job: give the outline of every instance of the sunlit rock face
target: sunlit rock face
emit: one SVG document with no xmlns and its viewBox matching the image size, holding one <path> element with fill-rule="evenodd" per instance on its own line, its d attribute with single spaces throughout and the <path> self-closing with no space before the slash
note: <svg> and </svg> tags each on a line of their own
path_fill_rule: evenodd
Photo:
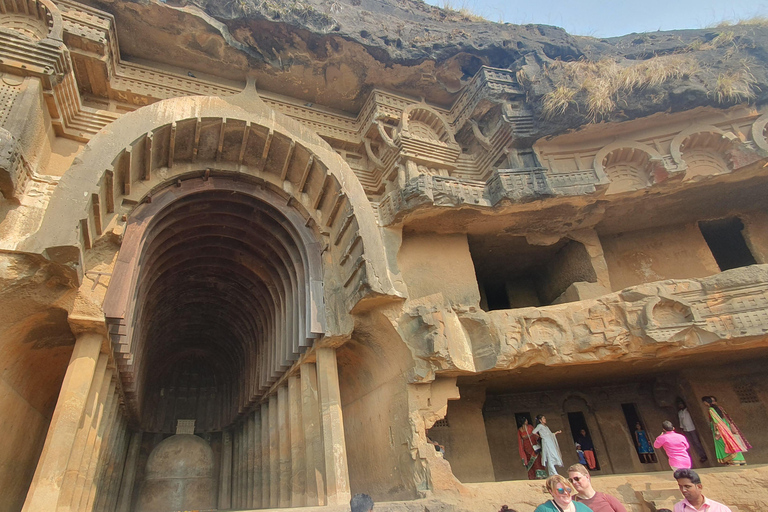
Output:
<svg viewBox="0 0 768 512">
<path fill-rule="evenodd" d="M 768 127 L 765 24 L 760 20 L 706 30 L 652 33 L 600 40 L 570 35 L 552 26 L 499 24 L 410 0 L 170 2 L 7 0 L 0 2 L 0 440 L 0 512 L 216 510 L 304 507 L 347 508 L 351 495 L 361 492 L 396 510 L 498 510 L 500 502 L 525 512 L 544 499 L 522 460 L 519 428 L 543 414 L 559 439 L 565 466 L 578 461 L 572 442 L 590 436 L 602 485 L 636 510 L 669 507 L 677 491 L 649 473 L 669 470 L 664 454 L 638 454 L 636 431 L 656 432 L 684 401 L 705 447 L 692 458 L 705 475 L 707 496 L 749 511 L 766 508 L 753 486 L 724 485 L 721 478 L 764 479 L 768 335 Z M 754 446 L 745 457 L 755 470 L 718 473 L 708 410 L 698 404 L 713 394 Z"/>
</svg>

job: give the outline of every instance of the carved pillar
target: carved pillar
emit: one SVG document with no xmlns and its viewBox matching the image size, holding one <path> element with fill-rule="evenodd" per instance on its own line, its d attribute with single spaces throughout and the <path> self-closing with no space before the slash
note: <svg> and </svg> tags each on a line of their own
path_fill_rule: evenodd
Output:
<svg viewBox="0 0 768 512">
<path fill-rule="evenodd" d="M 134 432 L 131 437 L 126 460 L 123 471 L 123 477 L 121 483 L 121 487 L 117 505 L 116 512 L 130 512 L 133 491 L 135 482 L 135 478 L 142 439 L 142 432 Z"/>
<path fill-rule="evenodd" d="M 113 511 L 116 506 L 119 494 L 120 484 L 123 474 L 125 460 L 130 436 L 127 431 L 127 422 L 122 413 L 119 418 L 119 423 L 111 459 L 109 465 L 109 471 L 108 490 L 105 496 L 104 506 L 99 510 Z"/>
<path fill-rule="evenodd" d="M 256 409 L 252 414 L 254 425 L 252 433 L 253 443 L 254 447 L 253 452 L 253 479 L 251 484 L 253 495 L 253 499 L 249 506 L 253 508 L 257 508 L 261 505 L 262 483 L 262 446 L 261 444 L 262 436 L 261 432 L 262 428 L 262 417 L 260 409 Z"/>
<path fill-rule="evenodd" d="M 89 463 L 85 483 L 80 501 L 79 510 L 91 510 L 95 496 L 97 483 L 96 479 L 102 467 L 103 449 L 107 445 L 106 438 L 118 409 L 119 403 L 119 398 L 115 380 L 110 383 L 109 395 L 102 419 L 99 426 L 93 454 Z"/>
<path fill-rule="evenodd" d="M 102 385 L 105 375 L 108 358 L 107 354 L 101 354 L 98 358 L 86 403 L 85 411 L 75 438 L 64 476 L 62 481 L 61 490 L 58 502 L 58 510 L 71 511 L 73 502 L 78 503 L 84 482 L 84 478 L 79 483 L 81 488 L 77 489 L 79 475 L 83 458 L 89 456 L 91 451 L 87 449 L 90 433 L 95 425 L 99 407 L 99 394 L 102 390 Z"/>
<path fill-rule="evenodd" d="M 125 429 L 126 423 L 120 412 L 118 407 L 114 416 L 113 423 L 107 438 L 107 448 L 104 453 L 105 457 L 102 460 L 102 469 L 101 477 L 96 484 L 96 499 L 93 510 L 112 510 L 111 502 L 116 501 L 117 488 L 122 471 L 122 467 L 120 463 L 122 459 L 125 436 Z M 85 510 L 89 511 L 93 509 L 90 506 Z"/>
<path fill-rule="evenodd" d="M 264 403 L 261 407 L 261 448 L 262 452 L 261 461 L 262 466 L 261 477 L 261 508 L 270 508 L 271 475 L 270 446 L 270 431 L 271 417 L 273 412 L 268 403 Z"/>
<path fill-rule="evenodd" d="M 238 493 L 238 506 L 242 508 L 246 508 L 247 494 L 247 471 L 248 467 L 247 462 L 247 436 L 248 423 L 247 418 L 243 420 L 240 428 L 239 443 L 239 456 Z"/>
<path fill-rule="evenodd" d="M 288 391 L 286 386 L 279 386 L 277 395 L 279 444 L 279 507 L 284 508 L 289 507 L 291 498 L 290 489 L 291 465 L 290 455 L 291 457 L 290 445 L 291 441 L 289 428 Z"/>
<path fill-rule="evenodd" d="M 232 508 L 240 508 L 240 455 L 240 429 L 235 425 L 232 429 Z"/>
<path fill-rule="evenodd" d="M 247 418 L 247 434 L 246 447 L 247 467 L 246 490 L 246 501 L 245 506 L 248 508 L 252 508 L 253 504 L 254 478 L 254 438 L 253 434 L 255 427 L 253 414 L 249 414 Z"/>
<path fill-rule="evenodd" d="M 112 381 L 114 370 L 107 369 L 102 380 L 102 385 L 99 394 L 99 402 L 95 420 L 87 442 L 87 449 L 81 460 L 80 469 L 77 476 L 77 483 L 74 494 L 71 501 L 73 510 L 78 510 L 83 497 L 88 488 L 88 472 L 91 464 L 95 464 L 98 459 L 99 435 L 99 430 L 102 424 L 106 419 L 113 400 L 112 394 L 115 393 L 115 387 L 116 383 Z"/>
<path fill-rule="evenodd" d="M 577 231 L 569 233 L 569 237 L 583 244 L 590 258 L 591 264 L 597 277 L 597 283 L 601 286 L 608 292 L 612 291 L 609 273 L 601 242 L 597 233 L 594 229 L 582 229 Z"/>
<path fill-rule="evenodd" d="M 232 490 L 232 435 L 230 431 L 222 431 L 222 447 L 220 477 L 218 500 L 218 508 L 221 510 L 226 510 L 231 508 L 232 504 L 231 500 Z"/>
<path fill-rule="evenodd" d="M 304 428 L 305 460 L 306 477 L 305 482 L 306 490 L 305 494 L 307 506 L 325 505 L 325 469 L 318 394 L 317 385 L 317 370 L 314 363 L 306 363 L 301 365 L 302 420 Z"/>
<path fill-rule="evenodd" d="M 338 505 L 348 503 L 350 499 L 349 479 L 343 421 L 340 397 L 337 362 L 334 348 L 319 348 L 317 352 L 318 390 L 319 391 L 326 479 L 326 499 L 328 505 Z"/>
<path fill-rule="evenodd" d="M 269 396 L 269 408 L 270 412 L 269 419 L 269 432 L 270 472 L 270 508 L 276 508 L 279 506 L 279 490 L 280 486 L 279 477 L 279 447 L 278 424 L 278 400 L 276 395 Z"/>
<path fill-rule="evenodd" d="M 291 462 L 291 494 L 290 507 L 299 507 L 304 506 L 306 472 L 305 459 L 304 428 L 301 414 L 302 410 L 301 379 L 299 375 L 294 375 L 289 378 L 288 389 L 289 411 Z"/>
<path fill-rule="evenodd" d="M 83 416 L 103 338 L 100 334 L 87 332 L 78 335 L 49 428 L 41 455 L 23 508 L 23 512 L 41 512 L 55 510 L 60 494 L 62 481 L 74 443 L 80 421 Z"/>
</svg>

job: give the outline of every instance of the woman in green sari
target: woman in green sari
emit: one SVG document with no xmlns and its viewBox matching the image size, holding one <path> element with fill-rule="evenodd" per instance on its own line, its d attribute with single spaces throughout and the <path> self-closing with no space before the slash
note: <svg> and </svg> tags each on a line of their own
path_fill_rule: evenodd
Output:
<svg viewBox="0 0 768 512">
<path fill-rule="evenodd" d="M 722 408 L 717 405 L 716 397 L 712 396 L 706 396 L 702 398 L 703 403 L 707 406 L 710 420 L 710 425 L 713 433 L 717 460 L 722 464 L 735 465 L 742 465 L 746 464 L 743 454 L 751 447 L 736 425 L 727 413 Z"/>
</svg>

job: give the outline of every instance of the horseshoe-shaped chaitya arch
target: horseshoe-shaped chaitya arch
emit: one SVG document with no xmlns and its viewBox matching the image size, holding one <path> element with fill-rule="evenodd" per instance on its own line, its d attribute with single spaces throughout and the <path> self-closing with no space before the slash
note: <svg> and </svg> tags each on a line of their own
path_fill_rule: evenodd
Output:
<svg viewBox="0 0 768 512">
<path fill-rule="evenodd" d="M 63 177 L 53 196 L 40 230 L 21 245 L 20 250 L 40 254 L 70 269 L 74 278 L 80 278 L 82 255 L 109 226 L 130 215 L 135 206 L 146 201 L 167 184 L 219 175 L 242 176 L 271 189 L 303 216 L 306 224 L 321 235 L 330 258 L 327 267 L 335 270 L 324 274 L 325 295 L 333 294 L 329 307 L 343 298 L 337 307 L 349 311 L 368 294 L 402 296 L 388 265 L 374 212 L 359 181 L 347 164 L 318 136 L 296 122 L 275 112 L 256 100 L 246 110 L 222 99 L 213 97 L 188 97 L 161 101 L 123 116 L 93 138 L 83 153 Z M 80 219 L 63 225 L 61 219 Z"/>
<path fill-rule="evenodd" d="M 156 412 L 173 408 L 161 390 L 181 385 L 179 372 L 191 372 L 196 378 L 193 388 L 206 388 L 191 398 L 198 404 L 188 414 L 197 418 L 200 430 L 216 430 L 226 426 L 264 394 L 315 340 L 326 334 L 320 237 L 297 210 L 286 204 L 285 197 L 257 182 L 212 175 L 207 179 L 187 179 L 159 190 L 147 201 L 135 208 L 126 225 L 124 239 L 103 306 L 116 364 L 120 371 L 126 403 L 135 421 L 148 431 L 173 431 L 174 417 Z"/>
</svg>

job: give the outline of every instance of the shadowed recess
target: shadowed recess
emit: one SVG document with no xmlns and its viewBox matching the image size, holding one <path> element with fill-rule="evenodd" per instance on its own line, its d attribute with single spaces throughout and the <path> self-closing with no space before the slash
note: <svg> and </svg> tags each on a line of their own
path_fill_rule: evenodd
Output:
<svg viewBox="0 0 768 512">
<path fill-rule="evenodd" d="M 142 429 L 152 432 L 174 432 L 177 419 L 197 419 L 197 431 L 214 431 L 228 426 L 266 391 L 313 341 L 306 314 L 309 301 L 308 256 L 300 235 L 282 213 L 268 204 L 246 194 L 228 190 L 209 190 L 188 195 L 174 201 L 153 217 L 147 228 L 140 259 L 133 318 L 133 339 L 135 344 L 136 396 Z"/>
</svg>

